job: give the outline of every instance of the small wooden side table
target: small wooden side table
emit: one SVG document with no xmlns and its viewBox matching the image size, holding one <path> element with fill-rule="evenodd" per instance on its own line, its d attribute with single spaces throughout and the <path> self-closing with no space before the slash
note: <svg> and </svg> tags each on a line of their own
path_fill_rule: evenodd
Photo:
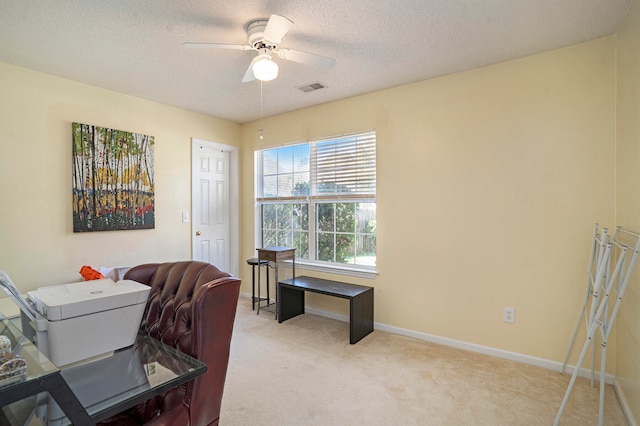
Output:
<svg viewBox="0 0 640 426">
<path fill-rule="evenodd" d="M 276 293 L 275 308 L 272 312 L 277 320 L 279 293 L 278 266 L 280 262 L 291 259 L 293 268 L 293 278 L 295 278 L 295 248 L 276 246 L 271 247 L 261 248 L 257 248 L 259 262 L 266 261 L 274 264 L 275 273 Z M 267 299 L 267 304 L 261 307 L 260 302 L 258 305 L 257 314 L 259 314 L 261 309 L 270 310 L 272 303 Z M 260 292 L 261 286 L 260 279 L 260 275 L 258 275 L 258 300 L 260 300 Z M 267 274 L 269 273 L 267 269 Z"/>
</svg>

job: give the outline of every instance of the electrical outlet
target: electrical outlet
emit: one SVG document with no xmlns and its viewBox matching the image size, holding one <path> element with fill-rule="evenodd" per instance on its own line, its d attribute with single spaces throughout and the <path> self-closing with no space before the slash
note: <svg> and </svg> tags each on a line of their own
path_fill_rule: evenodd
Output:
<svg viewBox="0 0 640 426">
<path fill-rule="evenodd" d="M 503 318 L 505 323 L 515 323 L 515 308 L 511 307 L 504 307 Z"/>
</svg>

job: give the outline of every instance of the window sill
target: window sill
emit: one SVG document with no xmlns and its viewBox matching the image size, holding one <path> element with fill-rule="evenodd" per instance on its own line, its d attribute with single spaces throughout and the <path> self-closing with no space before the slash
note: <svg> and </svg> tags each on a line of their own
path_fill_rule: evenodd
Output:
<svg viewBox="0 0 640 426">
<path fill-rule="evenodd" d="M 340 265 L 327 265 L 308 262 L 304 260 L 296 259 L 295 264 L 296 269 L 308 270 L 313 271 L 335 274 L 351 276 L 370 279 L 374 279 L 378 273 L 376 269 L 361 268 L 356 266 Z"/>
</svg>

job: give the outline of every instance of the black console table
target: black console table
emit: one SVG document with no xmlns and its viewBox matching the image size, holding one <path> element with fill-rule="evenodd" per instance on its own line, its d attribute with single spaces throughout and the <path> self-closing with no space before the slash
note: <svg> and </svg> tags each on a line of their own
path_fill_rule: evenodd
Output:
<svg viewBox="0 0 640 426">
<path fill-rule="evenodd" d="M 301 314 L 305 314 L 305 306 L 304 293 L 307 291 L 342 298 L 350 300 L 350 343 L 354 344 L 373 331 L 373 316 L 374 304 L 373 287 L 364 286 L 316 278 L 304 276 L 300 276 L 278 282 L 279 289 L 278 322 L 280 323 Z"/>
</svg>

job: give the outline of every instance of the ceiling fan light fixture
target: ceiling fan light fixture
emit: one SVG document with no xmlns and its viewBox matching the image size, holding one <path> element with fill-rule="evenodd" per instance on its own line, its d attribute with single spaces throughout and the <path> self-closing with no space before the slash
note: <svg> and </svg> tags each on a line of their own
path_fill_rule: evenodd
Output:
<svg viewBox="0 0 640 426">
<path fill-rule="evenodd" d="M 271 60 L 271 56 L 267 54 L 263 54 L 254 64 L 252 68 L 255 78 L 262 81 L 270 81 L 274 79 L 278 76 L 278 64 Z"/>
</svg>

